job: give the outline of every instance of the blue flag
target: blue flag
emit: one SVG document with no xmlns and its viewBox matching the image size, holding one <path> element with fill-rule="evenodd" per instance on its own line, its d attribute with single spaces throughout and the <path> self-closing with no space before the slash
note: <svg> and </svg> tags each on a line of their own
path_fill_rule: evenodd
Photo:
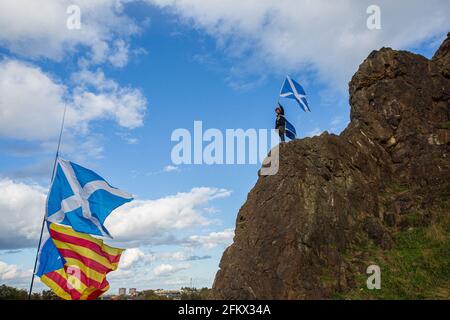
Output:
<svg viewBox="0 0 450 320">
<path fill-rule="evenodd" d="M 296 130 L 294 126 L 286 119 L 285 120 L 285 134 L 289 139 L 294 140 L 296 139 Z"/>
<path fill-rule="evenodd" d="M 131 195 L 109 185 L 104 179 L 94 172 L 74 163 L 58 158 L 56 170 L 55 174 L 47 201 L 47 213 L 46 217 L 47 221 L 67 225 L 72 227 L 76 231 L 89 234 L 111 237 L 108 231 L 104 226 L 104 222 L 108 215 L 115 209 L 133 199 Z"/>
<path fill-rule="evenodd" d="M 287 76 L 280 93 L 280 97 L 297 100 L 296 101 L 305 112 L 311 111 L 308 104 L 306 97 L 306 94 L 302 86 L 294 80 Z"/>
<path fill-rule="evenodd" d="M 39 264 L 36 273 L 36 275 L 40 277 L 45 274 L 63 268 L 65 263 L 64 258 L 60 254 L 54 243 L 50 237 L 43 241 L 43 245 L 41 247 L 39 251 Z"/>
</svg>

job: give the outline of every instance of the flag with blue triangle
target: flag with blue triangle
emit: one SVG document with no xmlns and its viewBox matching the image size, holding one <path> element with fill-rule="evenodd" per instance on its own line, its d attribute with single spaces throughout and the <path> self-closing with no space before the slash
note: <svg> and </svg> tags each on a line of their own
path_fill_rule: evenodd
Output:
<svg viewBox="0 0 450 320">
<path fill-rule="evenodd" d="M 302 86 L 294 80 L 287 76 L 285 81 L 280 92 L 280 97 L 297 100 L 296 101 L 305 112 L 310 112 L 309 104 L 308 103 L 306 94 Z"/>
<path fill-rule="evenodd" d="M 102 236 L 111 237 L 104 225 L 104 221 L 113 210 L 133 199 L 131 195 L 112 186 L 96 173 L 75 163 L 58 158 L 55 175 L 52 183 L 47 201 L 47 206 L 46 221 L 70 226 L 76 231 L 84 233 Z"/>
<path fill-rule="evenodd" d="M 294 126 L 286 119 L 285 120 L 285 134 L 289 139 L 294 140 L 296 139 L 296 130 Z"/>
</svg>

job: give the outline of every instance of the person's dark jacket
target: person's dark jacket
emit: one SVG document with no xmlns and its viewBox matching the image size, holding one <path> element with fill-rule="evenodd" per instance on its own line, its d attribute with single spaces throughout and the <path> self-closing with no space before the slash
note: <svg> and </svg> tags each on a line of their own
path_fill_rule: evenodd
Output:
<svg viewBox="0 0 450 320">
<path fill-rule="evenodd" d="M 275 129 L 284 129 L 285 127 L 285 119 L 284 115 L 280 114 L 277 114 L 275 125 Z"/>
<path fill-rule="evenodd" d="M 275 130 L 276 129 L 284 130 L 285 126 L 284 108 L 279 104 L 278 107 L 281 111 L 281 113 L 279 114 L 277 114 L 275 126 Z"/>
</svg>

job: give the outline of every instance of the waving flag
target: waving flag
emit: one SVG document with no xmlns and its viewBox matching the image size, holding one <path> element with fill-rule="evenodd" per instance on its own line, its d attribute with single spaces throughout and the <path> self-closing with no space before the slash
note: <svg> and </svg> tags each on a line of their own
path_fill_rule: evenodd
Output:
<svg viewBox="0 0 450 320">
<path fill-rule="evenodd" d="M 296 100 L 299 104 L 302 109 L 306 112 L 311 111 L 310 109 L 306 98 L 306 94 L 302 86 L 294 80 L 287 76 L 280 93 L 280 97 L 292 99 Z"/>
<path fill-rule="evenodd" d="M 55 175 L 47 200 L 47 206 L 46 219 L 49 233 L 49 237 L 39 250 L 39 265 L 36 275 L 61 298 L 69 300 L 86 300 L 95 299 L 109 289 L 109 285 L 106 276 L 109 272 L 117 269 L 121 255 L 124 250 L 106 245 L 103 241 L 90 235 L 110 236 L 103 224 L 108 215 L 116 208 L 133 199 L 130 195 L 109 185 L 105 180 L 94 172 L 71 162 L 58 158 Z"/>
<path fill-rule="evenodd" d="M 131 195 L 109 185 L 104 179 L 94 172 L 90 170 L 71 162 L 58 158 L 55 176 L 52 184 L 47 202 L 47 221 L 70 226 L 76 231 L 88 234 L 111 237 L 108 231 L 103 224 L 108 215 L 116 208 L 133 199 Z"/>
<path fill-rule="evenodd" d="M 296 130 L 294 126 L 286 119 L 285 120 L 285 133 L 288 138 L 292 140 L 295 140 L 296 138 Z"/>
<path fill-rule="evenodd" d="M 50 238 L 45 241 L 39 253 L 39 264 L 37 275 L 41 277 L 41 281 L 49 287 L 60 297 L 67 300 L 91 300 L 96 298 L 109 289 L 109 285 L 106 279 L 106 274 L 113 270 L 117 269 L 118 265 L 123 249 L 114 248 L 104 244 L 102 240 L 93 237 L 89 235 L 77 232 L 68 227 L 51 223 L 48 226 Z"/>
</svg>

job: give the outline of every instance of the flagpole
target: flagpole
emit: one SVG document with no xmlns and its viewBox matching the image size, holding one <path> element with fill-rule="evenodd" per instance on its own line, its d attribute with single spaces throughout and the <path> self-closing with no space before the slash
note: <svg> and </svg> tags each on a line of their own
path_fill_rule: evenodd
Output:
<svg viewBox="0 0 450 320">
<path fill-rule="evenodd" d="M 46 215 L 45 213 L 42 222 L 40 235 L 37 249 L 36 254 L 34 266 L 32 276 L 29 292 L 28 297 L 28 301 L 29 299 L 30 301 L 32 292 L 34 281 L 36 269 L 38 260 L 39 252 L 41 246 L 43 234 L 46 219 Z M 65 104 L 63 114 L 60 131 L 59 134 L 58 143 L 56 152 L 52 171 L 51 180 L 50 184 L 52 183 L 55 175 L 55 172 L 58 158 L 61 144 L 62 136 L 64 127 L 67 108 L 67 104 Z"/>
<path fill-rule="evenodd" d="M 289 76 L 287 74 L 286 77 L 284 81 L 283 81 L 279 91 L 277 102 L 279 105 L 280 101 L 280 97 L 281 93 L 282 90 L 287 77 Z"/>
</svg>

